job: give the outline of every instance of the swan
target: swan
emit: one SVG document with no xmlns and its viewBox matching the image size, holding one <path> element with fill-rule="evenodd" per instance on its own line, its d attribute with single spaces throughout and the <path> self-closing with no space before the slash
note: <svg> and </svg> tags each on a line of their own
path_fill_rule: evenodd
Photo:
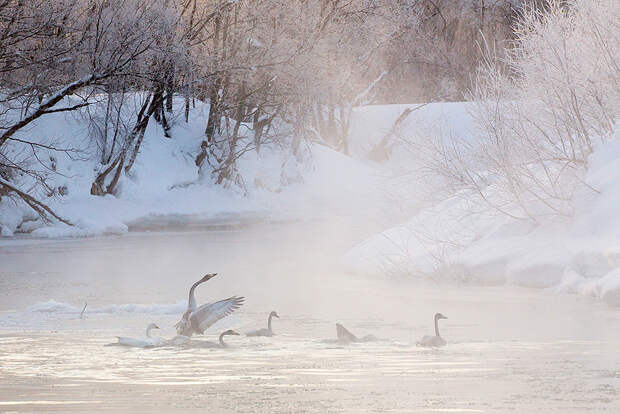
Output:
<svg viewBox="0 0 620 414">
<path fill-rule="evenodd" d="M 209 348 L 226 348 L 229 346 L 223 341 L 224 336 L 229 335 L 241 335 L 235 331 L 231 329 L 230 329 L 221 333 L 219 337 L 219 343 L 212 342 L 208 341 L 199 341 L 200 347 Z"/>
<path fill-rule="evenodd" d="M 160 329 L 156 323 L 150 323 L 146 329 L 146 337 L 142 338 L 137 338 L 123 337 L 117 336 L 118 342 L 117 344 L 120 345 L 132 347 L 147 348 L 163 345 L 165 341 L 161 338 L 157 337 L 151 337 L 151 329 Z"/>
<path fill-rule="evenodd" d="M 441 313 L 435 313 L 434 318 L 435 336 L 429 336 L 427 335 L 422 338 L 417 343 L 418 346 L 429 347 L 438 347 L 446 345 L 446 341 L 440 336 L 438 325 L 438 321 L 441 319 L 449 319 Z"/>
<path fill-rule="evenodd" d="M 374 341 L 379 340 L 375 336 L 371 335 L 367 335 L 362 338 L 357 337 L 349 331 L 342 325 L 338 323 L 336 323 L 337 342 L 340 344 L 345 344 Z"/>
<path fill-rule="evenodd" d="M 274 335 L 274 333 L 272 329 L 272 318 L 274 317 L 279 318 L 279 316 L 276 311 L 272 311 L 269 315 L 268 320 L 268 327 L 253 331 L 248 332 L 246 335 L 247 336 L 253 337 L 260 336 L 270 337 Z"/>
<path fill-rule="evenodd" d="M 189 291 L 188 306 L 181 319 L 175 326 L 178 334 L 183 336 L 190 337 L 195 333 L 199 334 L 203 334 L 205 330 L 219 320 L 231 314 L 243 304 L 245 298 L 235 296 L 216 302 L 197 306 L 195 295 L 195 289 L 201 284 L 209 280 L 217 275 L 217 273 L 211 273 L 204 276 L 192 285 Z"/>
</svg>

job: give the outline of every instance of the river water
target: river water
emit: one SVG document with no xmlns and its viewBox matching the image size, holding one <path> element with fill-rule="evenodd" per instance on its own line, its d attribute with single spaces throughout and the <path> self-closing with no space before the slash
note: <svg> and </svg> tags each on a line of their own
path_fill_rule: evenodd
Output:
<svg viewBox="0 0 620 414">
<path fill-rule="evenodd" d="M 549 291 L 514 288 L 441 285 L 347 274 L 338 265 L 338 259 L 355 239 L 349 229 L 320 223 L 195 228 L 190 231 L 143 231 L 120 236 L 59 240 L 0 240 L 0 412 L 34 413 L 113 412 L 308 413 L 420 412 L 473 413 L 545 413 L 620 412 L 620 311 L 582 297 L 562 295 Z M 198 345 L 144 349 L 105 346 L 118 335 L 141 337 L 147 324 L 155 321 L 162 329 L 156 335 L 170 338 L 186 302 L 187 288 L 206 272 L 219 272 L 218 276 L 199 288 L 196 294 L 200 303 L 238 295 L 246 296 L 246 304 L 230 317 L 221 321 L 200 338 L 215 341 L 219 332 L 232 327 L 242 333 L 265 326 L 268 312 L 276 309 L 282 318 L 273 321 L 277 335 L 271 338 L 227 337 L 228 349 L 206 349 Z M 433 332 L 432 317 L 436 311 L 449 317 L 439 326 L 449 345 L 437 350 L 415 347 L 416 339 Z M 342 346 L 332 342 L 337 321 L 359 336 L 374 334 L 380 341 Z"/>
</svg>

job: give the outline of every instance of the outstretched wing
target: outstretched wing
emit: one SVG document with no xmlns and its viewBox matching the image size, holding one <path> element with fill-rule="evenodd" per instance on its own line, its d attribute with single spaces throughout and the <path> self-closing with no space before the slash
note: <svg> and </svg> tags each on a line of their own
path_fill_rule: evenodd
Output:
<svg viewBox="0 0 620 414">
<path fill-rule="evenodd" d="M 231 314 L 244 303 L 244 297 L 238 297 L 234 296 L 220 301 L 200 306 L 193 312 L 191 314 L 189 318 L 193 329 L 198 333 L 202 334 L 205 330 L 219 320 Z"/>
</svg>

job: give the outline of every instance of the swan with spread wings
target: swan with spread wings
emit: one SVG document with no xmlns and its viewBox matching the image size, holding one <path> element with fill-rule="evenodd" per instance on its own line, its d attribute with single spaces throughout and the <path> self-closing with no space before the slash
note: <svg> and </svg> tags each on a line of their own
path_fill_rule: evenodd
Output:
<svg viewBox="0 0 620 414">
<path fill-rule="evenodd" d="M 211 273 L 204 276 L 192 285 L 189 291 L 188 306 L 181 319 L 175 326 L 179 335 L 190 337 L 194 334 L 203 334 L 205 330 L 221 319 L 231 314 L 244 303 L 244 297 L 239 297 L 235 296 L 215 302 L 197 306 L 195 295 L 195 289 L 201 284 L 209 280 L 217 275 L 217 273 Z"/>
</svg>

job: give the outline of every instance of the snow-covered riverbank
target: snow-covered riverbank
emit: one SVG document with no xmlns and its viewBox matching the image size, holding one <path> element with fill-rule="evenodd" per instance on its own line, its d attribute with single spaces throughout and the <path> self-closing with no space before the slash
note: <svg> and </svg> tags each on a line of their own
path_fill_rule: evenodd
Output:
<svg viewBox="0 0 620 414">
<path fill-rule="evenodd" d="M 123 180 L 118 196 L 92 197 L 88 191 L 93 178 L 93 163 L 88 159 L 69 162 L 71 153 L 54 159 L 55 174 L 50 174 L 48 179 L 55 187 L 65 187 L 66 195 L 49 199 L 50 205 L 77 225 L 73 228 L 62 224 L 45 225 L 27 208 L 5 200 L 0 205 L 0 226 L 5 237 L 24 231 L 32 237 L 90 236 L 125 233 L 131 228 L 145 230 L 164 227 L 170 229 L 201 223 L 247 223 L 295 220 L 308 221 L 328 221 L 338 216 L 357 228 L 358 241 L 349 239 L 352 248 L 343 258 L 347 271 L 377 275 L 394 275 L 480 285 L 509 284 L 577 293 L 602 299 L 612 306 L 620 306 L 620 220 L 616 220 L 620 178 L 620 137 L 599 145 L 590 158 L 589 170 L 573 201 L 574 216 L 544 218 L 537 223 L 513 219 L 490 208 L 466 190 L 452 194 L 443 189 L 439 178 L 423 174 L 426 155 L 418 144 L 443 137 L 471 140 L 473 125 L 466 103 L 438 103 L 423 106 L 415 105 L 366 106 L 354 110 L 351 128 L 351 156 L 346 156 L 322 145 L 312 144 L 305 148 L 302 160 L 292 157 L 288 149 L 270 145 L 258 152 L 249 152 L 239 162 L 239 169 L 245 179 L 244 188 L 216 186 L 209 177 L 200 177 L 192 158 L 198 149 L 205 121 L 205 108 L 196 107 L 189 123 L 174 122 L 172 139 L 166 138 L 156 123 L 150 125 L 132 175 Z M 47 138 L 72 136 L 74 142 L 88 142 L 81 118 L 54 113 L 31 131 Z M 379 162 L 372 157 L 381 141 L 387 142 L 387 160 Z M 408 108 L 416 109 L 393 131 L 394 121 Z"/>
<path fill-rule="evenodd" d="M 472 192 L 463 191 L 420 211 L 404 224 L 393 227 L 360 243 L 346 254 L 344 262 L 351 271 L 378 274 L 388 273 L 393 275 L 448 280 L 459 283 L 483 285 L 507 284 L 537 288 L 546 288 L 600 298 L 611 306 L 620 306 L 620 222 L 617 207 L 620 201 L 620 133 L 614 139 L 598 147 L 590 158 L 588 171 L 572 202 L 574 214 L 569 217 L 555 216 L 539 219 L 538 223 L 512 218 L 491 208 Z"/>
</svg>

